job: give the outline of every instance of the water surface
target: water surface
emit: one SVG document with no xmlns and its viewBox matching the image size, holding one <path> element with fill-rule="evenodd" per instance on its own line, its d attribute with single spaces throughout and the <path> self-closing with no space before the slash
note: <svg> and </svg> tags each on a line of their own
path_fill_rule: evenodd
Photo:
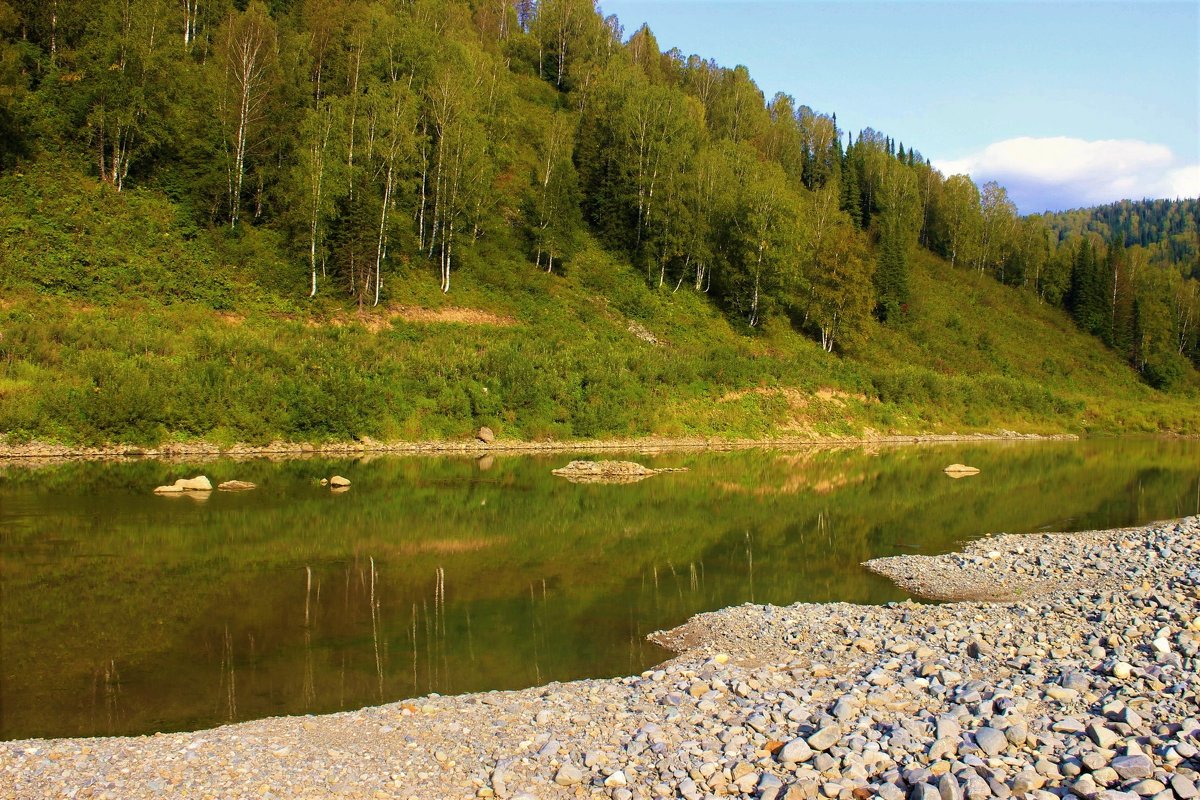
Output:
<svg viewBox="0 0 1200 800">
<path fill-rule="evenodd" d="M 573 485 L 549 474 L 572 456 L 396 457 L 344 460 L 80 463 L 38 468 L 0 467 L 0 738 L 129 734 L 192 729 L 273 715 L 329 712 L 420 695 L 530 686 L 552 681 L 636 673 L 670 655 L 644 639 L 647 633 L 679 624 L 695 613 L 744 602 L 848 601 L 877 604 L 904 597 L 894 586 L 860 568 L 860 562 L 881 555 L 942 552 L 988 532 L 1086 529 L 1136 524 L 1200 511 L 1200 441 L 1112 440 L 1108 441 L 965 444 L 900 448 L 673 454 L 639 458 L 644 463 L 690 469 L 625 486 Z M 153 496 L 152 487 L 198 473 L 258 483 L 255 492 L 198 498 Z M 952 481 L 940 471 L 952 461 L 979 466 L 980 476 Z M 352 489 L 336 495 L 317 481 L 336 473 L 352 479 Z"/>
</svg>

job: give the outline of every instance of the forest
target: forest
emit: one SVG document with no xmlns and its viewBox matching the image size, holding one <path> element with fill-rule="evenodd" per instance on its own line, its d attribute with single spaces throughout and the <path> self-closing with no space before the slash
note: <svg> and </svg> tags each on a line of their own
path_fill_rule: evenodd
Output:
<svg viewBox="0 0 1200 800">
<path fill-rule="evenodd" d="M 936 256 L 932 277 L 959 275 L 1012 287 L 1038 305 L 1062 309 L 1158 390 L 1195 391 L 1200 360 L 1200 228 L 1196 201 L 1153 200 L 1057 214 L 1020 216 L 1002 186 L 938 172 L 916 147 L 874 130 L 842 132 L 835 118 L 782 93 L 767 99 L 746 70 L 660 47 L 648 27 L 627 32 L 589 0 L 0 0 L 0 205 L 2 289 L 95 301 L 111 290 L 236 310 L 258 291 L 289 314 L 323 302 L 365 311 L 403 297 L 456 294 L 467 284 L 499 295 L 539 272 L 562 279 L 584 274 L 600 257 L 621 265 L 658 297 L 694 293 L 746 338 L 780 325 L 839 357 L 863 352 L 888 331 L 914 325 L 916 265 Z M 163 279 L 131 258 L 74 249 L 84 240 L 111 250 L 151 236 L 129 228 L 138 216 L 159 235 L 145 252 L 171 246 L 154 269 L 171 269 L 186 250 L 191 277 Z M 78 205 L 86 205 L 111 228 L 102 238 L 79 222 Z M 31 245 L 72 226 L 62 248 Z"/>
</svg>

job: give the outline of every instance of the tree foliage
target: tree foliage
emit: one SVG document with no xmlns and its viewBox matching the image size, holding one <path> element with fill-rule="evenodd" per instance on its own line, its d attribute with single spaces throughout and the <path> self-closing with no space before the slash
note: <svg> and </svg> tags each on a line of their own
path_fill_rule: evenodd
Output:
<svg viewBox="0 0 1200 800">
<path fill-rule="evenodd" d="M 1080 325 L 1126 357 L 1156 385 L 1171 385 L 1180 364 L 1200 363 L 1196 298 L 1200 269 L 1196 200 L 1124 202 L 1094 210 L 1021 218 L 1001 185 L 941 174 L 914 148 L 870 127 L 851 136 L 840 130 L 835 115 L 818 112 L 785 93 L 766 99 L 746 68 L 662 48 L 646 25 L 625 38 L 618 19 L 602 17 L 594 0 L 273 0 L 54 0 L 0 0 L 0 169 L 27 159 L 59 160 L 121 192 L 132 187 L 162 192 L 198 230 L 207 228 L 224 252 L 279 241 L 298 294 L 334 293 L 360 305 L 383 303 L 399 281 L 436 281 L 444 293 L 486 246 L 524 254 L 532 270 L 568 273 L 591 235 L 634 268 L 654 292 L 699 292 L 749 333 L 773 318 L 810 336 L 830 352 L 853 346 L 878 325 L 904 325 L 914 312 L 913 267 L 921 246 L 945 257 L 952 269 L 971 269 L 1066 309 Z"/>
</svg>

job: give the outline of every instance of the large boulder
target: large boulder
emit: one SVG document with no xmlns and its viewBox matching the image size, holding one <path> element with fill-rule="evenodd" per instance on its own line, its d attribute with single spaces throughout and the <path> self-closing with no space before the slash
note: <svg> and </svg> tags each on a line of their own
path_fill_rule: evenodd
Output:
<svg viewBox="0 0 1200 800">
<path fill-rule="evenodd" d="M 337 474 L 329 479 L 329 485 L 334 488 L 342 488 L 349 487 L 351 484 L 350 480 Z"/>
<path fill-rule="evenodd" d="M 495 434 L 491 428 L 483 425 L 479 430 L 476 436 L 477 440 L 486 444 L 490 444 L 494 442 L 495 438 Z"/>
<path fill-rule="evenodd" d="M 251 490 L 257 488 L 255 483 L 238 480 L 231 480 L 220 483 L 217 488 L 221 491 L 242 491 Z"/>
</svg>

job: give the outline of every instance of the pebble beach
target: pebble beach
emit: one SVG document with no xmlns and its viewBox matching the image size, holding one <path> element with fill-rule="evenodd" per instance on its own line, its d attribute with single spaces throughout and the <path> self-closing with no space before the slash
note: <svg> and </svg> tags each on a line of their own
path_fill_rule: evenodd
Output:
<svg viewBox="0 0 1200 800">
<path fill-rule="evenodd" d="M 1134 528 L 1069 534 L 994 535 L 971 543 L 955 554 L 885 558 L 863 565 L 895 581 L 915 599 L 883 606 L 839 604 L 743 605 L 705 614 L 653 637 L 680 655 L 641 675 L 453 697 L 430 696 L 338 714 L 267 719 L 195 732 L 124 738 L 0 741 L 0 798 L 420 798 L 688 798 L 949 800 L 1020 797 L 1186 800 L 1200 796 L 1200 516 Z"/>
</svg>

